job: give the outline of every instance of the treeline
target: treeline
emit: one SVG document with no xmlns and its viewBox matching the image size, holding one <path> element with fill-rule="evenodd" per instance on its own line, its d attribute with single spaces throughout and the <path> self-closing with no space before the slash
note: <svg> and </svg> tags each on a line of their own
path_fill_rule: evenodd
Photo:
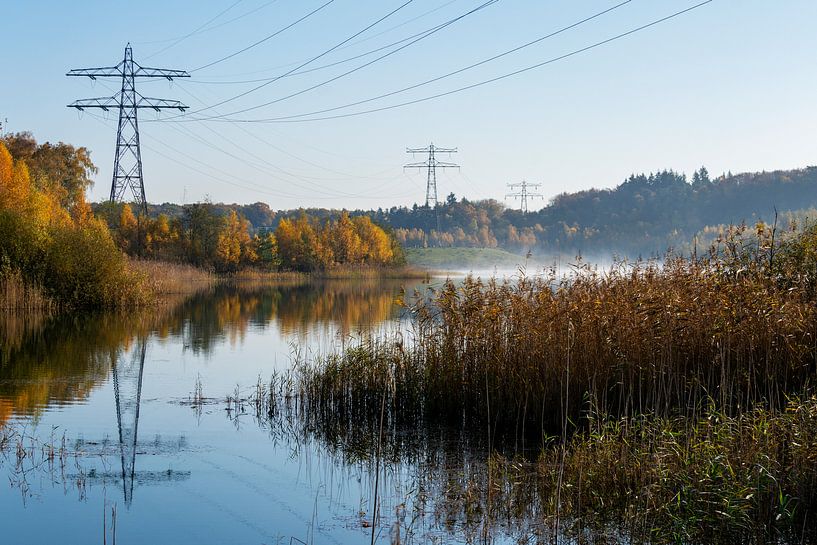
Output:
<svg viewBox="0 0 817 545">
<path fill-rule="evenodd" d="M 294 219 L 281 219 L 274 230 L 254 229 L 249 221 L 235 210 L 205 202 L 183 206 L 179 217 L 170 218 L 163 214 L 153 217 L 142 214 L 136 215 L 129 204 L 105 203 L 97 206 L 97 213 L 106 220 L 120 248 L 131 256 L 183 262 L 229 274 L 248 267 L 271 271 L 286 270 L 306 272 L 331 269 L 341 266 L 391 266 L 405 264 L 402 248 L 392 236 L 365 216 L 351 217 L 344 211 L 338 217 L 321 220 L 302 212 Z"/>
<path fill-rule="evenodd" d="M 670 170 L 649 174 L 633 175 L 613 189 L 595 189 L 558 195 L 542 209 L 525 214 L 494 200 L 469 201 L 451 194 L 435 210 L 420 206 L 350 211 L 351 216 L 368 215 L 377 223 L 391 228 L 398 241 L 406 247 L 465 247 L 500 248 L 517 252 L 584 254 L 611 253 L 627 256 L 662 254 L 670 247 L 686 251 L 693 249 L 695 236 L 708 236 L 705 231 L 722 230 L 722 225 L 764 222 L 772 223 L 776 209 L 781 212 L 817 208 L 817 167 L 797 170 L 723 175 L 713 179 L 704 167 L 690 177 Z M 234 207 L 251 222 L 254 229 L 275 228 L 281 219 L 298 217 L 299 210 L 274 211 L 262 203 Z M 310 209 L 305 212 L 312 217 L 325 218 L 336 215 L 337 211 L 326 209 Z M 171 210 L 174 205 L 160 205 Z"/>
<path fill-rule="evenodd" d="M 471 202 L 451 195 L 438 209 L 441 229 L 437 230 L 434 211 L 422 208 L 394 208 L 376 213 L 375 219 L 393 227 L 399 240 L 408 247 L 437 246 L 467 246 L 494 247 L 539 253 L 616 253 L 629 256 L 659 254 L 671 247 L 687 250 L 693 246 L 695 237 L 709 226 L 773 221 L 776 210 L 781 212 L 806 209 L 817 205 L 817 167 L 798 170 L 733 175 L 728 173 L 712 180 L 705 167 L 694 173 L 691 179 L 674 171 L 632 176 L 613 189 L 595 189 L 557 196 L 543 209 L 524 214 L 494 201 Z"/>
<path fill-rule="evenodd" d="M 127 256 L 191 264 L 225 274 L 249 267 L 272 271 L 284 270 L 311 271 L 347 266 L 383 267 L 404 264 L 402 248 L 392 234 L 372 222 L 371 218 L 340 213 L 324 220 L 301 212 L 295 219 L 276 222 L 273 230 L 266 205 L 249 205 L 244 211 L 261 226 L 257 226 L 233 207 L 203 203 L 172 207 L 174 214 L 145 214 L 127 205 L 104 203 L 92 207 L 84 198 L 96 169 L 86 148 L 61 143 L 38 143 L 30 133 L 16 133 L 0 137 L 0 309 L 49 306 L 92 307 L 144 304 L 152 295 L 145 273 L 138 272 Z"/>
</svg>

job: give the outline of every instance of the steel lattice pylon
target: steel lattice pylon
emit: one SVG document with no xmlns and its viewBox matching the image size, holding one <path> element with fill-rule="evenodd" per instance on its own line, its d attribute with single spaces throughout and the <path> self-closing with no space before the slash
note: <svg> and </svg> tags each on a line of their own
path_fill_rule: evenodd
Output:
<svg viewBox="0 0 817 545">
<path fill-rule="evenodd" d="M 528 214 L 528 200 L 534 198 L 545 198 L 542 194 L 529 191 L 529 188 L 537 189 L 541 187 L 542 184 L 538 183 L 529 183 L 523 180 L 521 183 L 517 183 L 507 184 L 508 188 L 512 191 L 520 189 L 518 192 L 513 192 L 506 194 L 506 198 L 520 198 L 520 209 L 524 214 Z"/>
<path fill-rule="evenodd" d="M 428 147 L 422 148 L 407 148 L 406 152 L 413 155 L 419 153 L 428 154 L 428 159 L 425 161 L 406 164 L 403 168 L 423 169 L 427 169 L 427 183 L 425 205 L 426 209 L 430 207 L 430 202 L 434 203 L 437 227 L 438 232 L 440 229 L 439 212 L 437 209 L 439 202 L 437 189 L 436 168 L 461 168 L 454 163 L 438 161 L 436 158 L 436 153 L 445 153 L 449 154 L 457 152 L 457 148 L 440 148 L 431 143 Z"/>
<path fill-rule="evenodd" d="M 183 111 L 188 107 L 177 101 L 144 97 L 136 90 L 136 79 L 141 77 L 152 78 L 164 78 L 171 81 L 175 78 L 189 77 L 187 71 L 144 67 L 134 61 L 131 47 L 129 43 L 125 48 L 124 60 L 114 67 L 78 69 L 68 71 L 67 76 L 84 76 L 94 80 L 98 78 L 121 78 L 121 92 L 113 97 L 94 98 L 78 100 L 68 106 L 79 110 L 92 109 L 101 109 L 105 111 L 118 107 L 119 113 L 116 148 L 110 196 L 112 202 L 123 201 L 128 194 L 144 213 L 147 207 L 143 176 L 138 121 L 138 109 L 149 108 L 159 111 L 163 109 L 176 109 Z"/>
</svg>

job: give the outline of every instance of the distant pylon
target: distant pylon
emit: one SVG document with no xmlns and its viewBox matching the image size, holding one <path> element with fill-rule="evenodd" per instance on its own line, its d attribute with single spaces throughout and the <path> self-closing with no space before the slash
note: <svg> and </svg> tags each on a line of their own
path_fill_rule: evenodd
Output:
<svg viewBox="0 0 817 545">
<path fill-rule="evenodd" d="M 115 96 L 77 100 L 68 106 L 81 111 L 90 108 L 100 109 L 107 111 L 112 108 L 118 108 L 119 114 L 117 141 L 110 196 L 112 202 L 121 201 L 129 189 L 134 202 L 146 213 L 147 203 L 144 186 L 137 113 L 139 109 L 150 108 L 159 111 L 163 109 L 176 109 L 183 111 L 188 107 L 177 101 L 144 97 L 136 91 L 136 78 L 165 78 L 171 81 L 175 78 L 191 77 L 186 71 L 143 67 L 134 61 L 130 44 L 126 44 L 124 58 L 117 66 L 69 70 L 66 76 L 84 76 L 94 80 L 98 78 L 121 78 L 121 91 Z"/>
<path fill-rule="evenodd" d="M 414 155 L 418 153 L 428 154 L 428 159 L 425 161 L 411 163 L 404 165 L 404 169 L 408 168 L 427 169 L 427 183 L 425 203 L 425 207 L 429 209 L 430 201 L 434 203 L 438 232 L 440 228 L 439 213 L 436 206 L 439 204 L 437 188 L 436 169 L 455 168 L 460 168 L 460 166 L 454 163 L 439 161 L 435 158 L 437 153 L 457 153 L 457 148 L 440 148 L 431 143 L 428 147 L 422 148 L 407 148 L 406 152 Z"/>
<path fill-rule="evenodd" d="M 528 212 L 528 198 L 544 198 L 541 193 L 533 193 L 528 190 L 528 188 L 538 189 L 543 184 L 537 183 L 529 183 L 524 180 L 520 183 L 507 184 L 508 188 L 512 191 L 506 195 L 506 198 L 512 197 L 515 198 L 520 198 L 520 208 L 526 215 Z M 521 189 L 517 192 L 513 192 L 517 187 Z"/>
</svg>

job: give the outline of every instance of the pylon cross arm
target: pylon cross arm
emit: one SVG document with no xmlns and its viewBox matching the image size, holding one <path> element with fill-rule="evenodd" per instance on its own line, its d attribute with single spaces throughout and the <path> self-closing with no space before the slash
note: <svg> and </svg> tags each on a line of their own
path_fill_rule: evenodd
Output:
<svg viewBox="0 0 817 545">
<path fill-rule="evenodd" d="M 75 76 L 88 77 L 91 79 L 95 79 L 98 77 L 120 77 L 123 75 L 122 68 L 122 62 L 119 65 L 112 67 L 84 68 L 85 69 L 73 69 L 66 73 L 66 76 Z"/>
<path fill-rule="evenodd" d="M 80 99 L 66 106 L 80 110 L 91 109 L 101 109 L 106 111 L 113 108 L 118 108 L 122 105 L 118 97 L 99 97 L 101 98 Z M 140 97 L 135 106 L 137 109 L 153 109 L 157 111 L 164 109 L 175 109 L 184 111 L 189 107 L 178 101 L 145 97 Z"/>
<path fill-rule="evenodd" d="M 80 99 L 66 106 L 80 110 L 91 108 L 101 109 L 106 111 L 112 108 L 120 108 L 120 102 L 117 97 L 101 97 L 97 98 Z"/>
<path fill-rule="evenodd" d="M 150 108 L 158 111 L 162 109 L 177 109 L 184 112 L 188 107 L 179 101 L 146 97 L 140 97 L 136 105 L 137 108 Z"/>
<path fill-rule="evenodd" d="M 189 78 L 190 74 L 184 70 L 167 69 L 147 67 L 143 67 L 134 62 L 137 67 L 133 74 L 134 77 L 154 77 L 165 78 L 169 80 L 176 78 Z"/>
</svg>

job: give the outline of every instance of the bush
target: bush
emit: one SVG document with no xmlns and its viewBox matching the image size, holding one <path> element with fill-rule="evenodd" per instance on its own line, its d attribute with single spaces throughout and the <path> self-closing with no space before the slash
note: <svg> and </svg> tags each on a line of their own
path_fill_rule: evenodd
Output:
<svg viewBox="0 0 817 545">
<path fill-rule="evenodd" d="M 46 252 L 45 267 L 43 274 L 43 284 L 53 297 L 72 307 L 106 307 L 138 304 L 146 302 L 146 294 L 142 289 L 143 278 L 128 268 L 126 258 L 117 248 L 106 226 L 95 220 L 86 225 L 57 230 L 53 235 L 53 241 Z"/>
</svg>

